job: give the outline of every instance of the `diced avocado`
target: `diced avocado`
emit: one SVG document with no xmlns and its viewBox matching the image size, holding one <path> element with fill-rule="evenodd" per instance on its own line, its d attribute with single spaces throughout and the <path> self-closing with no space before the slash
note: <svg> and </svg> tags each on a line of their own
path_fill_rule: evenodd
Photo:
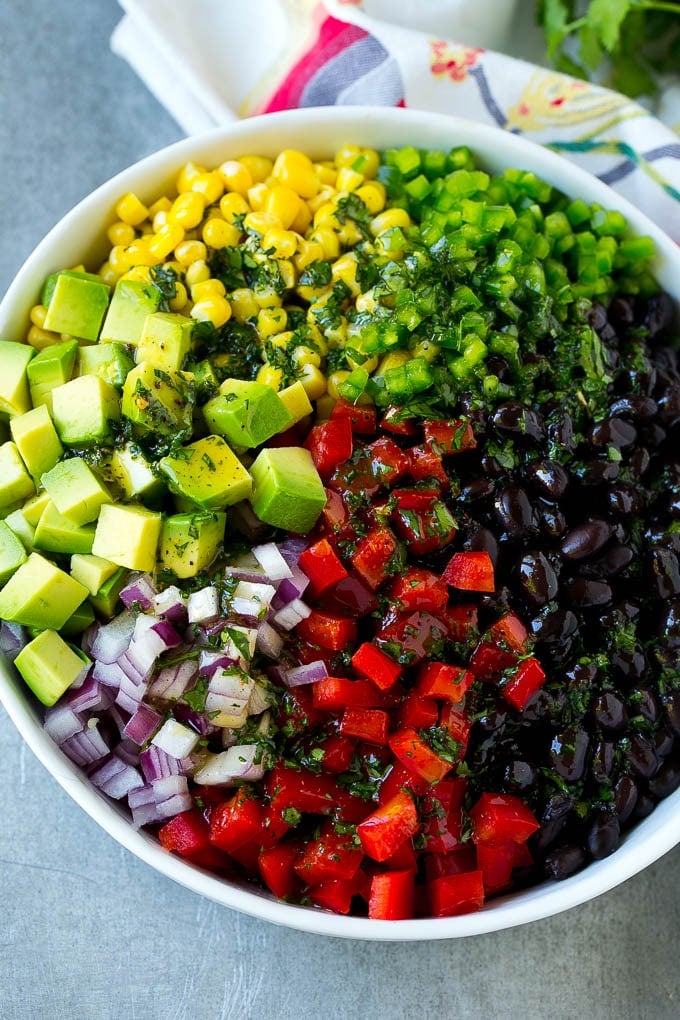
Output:
<svg viewBox="0 0 680 1020">
<path fill-rule="evenodd" d="M 5 521 L 0 521 L 0 585 L 5 583 L 18 568 L 27 558 L 24 546 L 20 539 Z"/>
<path fill-rule="evenodd" d="M 53 501 L 49 501 L 37 525 L 34 536 L 34 548 L 42 551 L 66 554 L 81 553 L 90 553 L 94 539 L 95 528 L 93 523 L 82 525 L 76 525 L 67 517 L 61 514 L 57 509 Z"/>
<path fill-rule="evenodd" d="M 0 341 L 0 412 L 10 415 L 23 414 L 31 408 L 31 400 L 29 391 L 27 367 L 35 355 L 34 349 L 26 344 L 7 341 Z"/>
<path fill-rule="evenodd" d="M 23 414 L 13 417 L 10 422 L 12 436 L 28 470 L 34 479 L 39 480 L 44 473 L 52 468 L 63 454 L 63 448 L 46 405 L 41 405 Z"/>
<path fill-rule="evenodd" d="M 273 435 L 286 429 L 292 422 L 291 416 L 275 391 L 269 386 L 253 381 L 227 379 L 220 386 L 219 394 L 210 400 L 203 408 L 205 421 L 212 432 L 223 435 L 234 447 L 249 448 L 258 446 Z"/>
<path fill-rule="evenodd" d="M 189 318 L 176 313 L 156 312 L 146 317 L 138 345 L 137 356 L 139 362 L 145 362 L 164 370 L 179 370 L 191 347 L 191 339 L 194 322 Z"/>
<path fill-rule="evenodd" d="M 111 384 L 103 380 L 100 376 L 86 375 L 74 379 L 54 389 L 52 393 L 52 415 L 58 435 L 63 443 L 74 446 L 85 446 L 101 443 L 112 436 L 112 423 L 120 418 L 120 403 L 117 391 Z"/>
<path fill-rule="evenodd" d="M 132 570 L 151 571 L 155 567 L 157 550 L 162 524 L 162 515 L 138 505 L 123 505 L 105 504 L 101 509 L 97 523 L 94 543 L 92 551 L 95 555 Z"/>
<path fill-rule="evenodd" d="M 171 571 L 179 578 L 193 577 L 212 563 L 223 542 L 226 520 L 226 514 L 222 512 L 198 512 L 191 514 L 179 514 L 166 517 L 162 527 L 159 552 L 159 560 L 163 567 Z"/>
<path fill-rule="evenodd" d="M 305 533 L 312 528 L 326 502 L 326 495 L 323 484 L 308 450 L 298 447 L 268 448 L 260 452 L 250 468 L 254 486 L 251 502 L 255 513 L 259 519 L 273 526 L 294 532 Z"/>
<path fill-rule="evenodd" d="M 140 430 L 183 440 L 191 435 L 193 426 L 194 386 L 192 377 L 185 373 L 172 371 L 165 371 L 145 362 L 140 362 L 128 375 L 123 388 L 122 401 L 122 413 Z"/>
<path fill-rule="evenodd" d="M 100 335 L 101 342 L 114 342 L 136 346 L 139 340 L 147 316 L 158 310 L 162 299 L 161 291 L 152 284 L 134 280 L 121 279 L 116 284 Z"/>
<path fill-rule="evenodd" d="M 212 510 L 224 508 L 250 496 L 252 489 L 252 480 L 247 470 L 220 436 L 213 435 L 201 439 L 184 447 L 179 454 L 164 457 L 159 462 L 159 468 L 166 475 L 171 489 L 186 497 L 202 508 Z"/>
<path fill-rule="evenodd" d="M 120 591 L 124 588 L 129 576 L 129 571 L 120 566 L 112 577 L 106 581 L 95 595 L 91 596 L 89 601 L 98 615 L 107 618 L 113 617 L 118 607 Z"/>
<path fill-rule="evenodd" d="M 25 646 L 16 657 L 14 665 L 40 702 L 48 707 L 54 705 L 82 673 L 84 661 L 54 629 L 46 629 Z"/>
<path fill-rule="evenodd" d="M 0 592 L 0 618 L 28 626 L 59 630 L 87 596 L 87 589 L 55 564 L 38 553 L 32 552 L 25 561 L 10 578 Z"/>
<path fill-rule="evenodd" d="M 45 508 L 50 500 L 50 495 L 45 491 L 41 491 L 26 501 L 21 508 L 21 510 L 27 522 L 35 529 Z"/>
<path fill-rule="evenodd" d="M 219 387 L 219 383 L 212 365 L 209 360 L 205 359 L 194 364 L 191 369 L 194 376 L 197 398 L 198 403 L 204 403 L 214 396 Z"/>
<path fill-rule="evenodd" d="M 298 380 L 278 392 L 278 396 L 288 411 L 291 417 L 291 424 L 296 424 L 312 413 L 313 410 L 312 405 L 302 383 Z"/>
<path fill-rule="evenodd" d="M 65 623 L 60 630 L 60 634 L 64 637 L 74 637 L 83 633 L 95 620 L 95 612 L 90 602 L 86 600 L 78 607 Z"/>
<path fill-rule="evenodd" d="M 71 575 L 88 589 L 90 595 L 96 595 L 107 580 L 117 573 L 119 567 L 110 561 L 90 554 L 76 554 L 71 556 L 70 571 Z"/>
<path fill-rule="evenodd" d="M 57 274 L 44 322 L 44 329 L 96 342 L 108 306 L 110 287 L 99 278 L 91 278 L 91 274 L 63 272 Z"/>
<path fill-rule="evenodd" d="M 18 508 L 7 515 L 4 522 L 21 542 L 24 548 L 28 551 L 32 551 L 35 530 L 35 526 L 31 525 L 26 518 L 23 508 Z"/>
<path fill-rule="evenodd" d="M 123 447 L 112 452 L 110 463 L 110 472 L 128 498 L 138 498 L 145 502 L 157 498 L 164 489 L 163 483 L 154 472 L 151 464 L 135 444 L 127 444 Z"/>
<path fill-rule="evenodd" d="M 26 499 L 35 494 L 35 485 L 27 471 L 16 444 L 9 440 L 0 446 L 0 509 L 14 509 Z"/>
<path fill-rule="evenodd" d="M 77 456 L 60 462 L 42 477 L 42 484 L 59 512 L 70 519 L 76 525 L 81 526 L 96 519 L 103 504 L 111 503 L 111 494 L 85 461 Z"/>
<path fill-rule="evenodd" d="M 127 375 L 134 366 L 134 361 L 123 346 L 118 343 L 98 343 L 92 345 L 79 347 L 77 358 L 77 372 L 78 376 L 93 375 L 99 376 L 106 382 L 118 389 L 122 388 Z"/>
<path fill-rule="evenodd" d="M 34 407 L 44 404 L 51 410 L 52 402 L 52 391 L 57 387 L 69 381 L 73 374 L 79 345 L 76 340 L 67 340 L 43 349 L 29 363 L 27 371 L 31 400 Z"/>
<path fill-rule="evenodd" d="M 93 282 L 102 283 L 101 279 L 98 275 L 86 272 L 83 270 L 74 269 L 70 270 L 61 270 L 48 276 L 43 286 L 41 293 L 41 302 L 44 307 L 48 308 L 53 296 L 57 281 L 60 275 L 87 279 Z"/>
</svg>

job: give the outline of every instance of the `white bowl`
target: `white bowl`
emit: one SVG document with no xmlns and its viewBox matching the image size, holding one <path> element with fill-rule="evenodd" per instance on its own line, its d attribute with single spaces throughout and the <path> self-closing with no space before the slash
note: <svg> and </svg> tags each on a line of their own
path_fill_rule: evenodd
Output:
<svg viewBox="0 0 680 1020">
<path fill-rule="evenodd" d="M 283 148 L 297 147 L 318 158 L 330 156 L 342 143 L 351 142 L 381 149 L 409 144 L 429 148 L 468 144 L 488 170 L 517 167 L 534 171 L 567 194 L 622 211 L 633 232 L 652 236 L 658 250 L 653 272 L 661 285 L 680 301 L 680 249 L 642 213 L 602 183 L 555 154 L 512 134 L 454 117 L 385 108 L 338 107 L 293 111 L 250 119 L 168 147 L 125 170 L 89 195 L 57 224 L 27 260 L 0 305 L 0 336 L 7 340 L 23 340 L 30 310 L 47 275 L 65 266 L 103 258 L 106 249 L 105 226 L 112 221 L 115 203 L 124 192 L 133 191 L 143 200 L 151 200 L 173 181 L 179 167 L 189 159 L 210 167 L 248 152 L 273 156 Z M 0 699 L 31 750 L 72 798 L 119 843 L 167 877 L 225 906 L 295 929 L 340 937 L 398 941 L 453 938 L 503 929 L 552 915 L 587 901 L 622 883 L 680 843 L 680 789 L 659 804 L 652 814 L 628 833 L 616 853 L 560 883 L 547 883 L 493 900 L 479 912 L 459 917 L 388 922 L 338 915 L 278 901 L 268 894 L 215 877 L 164 851 L 154 837 L 133 828 L 124 810 L 96 790 L 44 732 L 39 713 L 15 671 L 0 660 Z"/>
</svg>

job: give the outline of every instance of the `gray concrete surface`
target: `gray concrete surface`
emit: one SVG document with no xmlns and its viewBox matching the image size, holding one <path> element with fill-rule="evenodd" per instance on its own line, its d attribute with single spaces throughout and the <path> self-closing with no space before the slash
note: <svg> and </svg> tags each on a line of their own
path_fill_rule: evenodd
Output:
<svg viewBox="0 0 680 1020">
<path fill-rule="evenodd" d="M 0 1017 L 4 1020 L 242 1020 L 363 1020 L 367 1018 L 521 1018 L 525 1020 L 619 1020 L 675 1020 L 680 1014 L 680 849 L 606 896 L 560 916 L 519 929 L 458 942 L 396 945 L 338 941 L 277 928 L 216 906 L 171 883 L 122 849 L 73 803 L 34 758 L 0 708 Z M 69 207 L 113 173 L 179 136 L 181 132 L 127 66 L 109 52 L 109 36 L 121 12 L 114 0 L 26 0 L 22 4 L 0 3 L 0 208 L 2 214 L 0 294 L 36 243 Z"/>
</svg>

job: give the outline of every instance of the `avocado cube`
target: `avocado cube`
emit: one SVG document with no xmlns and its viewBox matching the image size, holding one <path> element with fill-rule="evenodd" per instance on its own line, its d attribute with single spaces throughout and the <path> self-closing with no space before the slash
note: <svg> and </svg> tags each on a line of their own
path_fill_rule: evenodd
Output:
<svg viewBox="0 0 680 1020">
<path fill-rule="evenodd" d="M 202 570 L 210 566 L 222 545 L 226 522 L 226 514 L 222 512 L 198 512 L 168 516 L 164 520 L 160 538 L 159 559 L 164 568 L 170 570 L 179 578 L 193 577 Z"/>
<path fill-rule="evenodd" d="M 31 403 L 28 382 L 27 368 L 35 354 L 34 348 L 26 344 L 7 341 L 0 341 L 0 411 L 8 415 L 15 415 L 24 413 L 30 409 Z"/>
<path fill-rule="evenodd" d="M 101 443 L 112 436 L 112 423 L 120 418 L 120 400 L 114 387 L 99 376 L 88 375 L 76 378 L 52 390 L 52 415 L 58 435 L 63 443 L 74 446 L 86 446 Z"/>
<path fill-rule="evenodd" d="M 259 446 L 273 435 L 286 429 L 292 423 L 292 417 L 274 390 L 269 386 L 253 381 L 227 379 L 220 386 L 219 394 L 210 400 L 203 408 L 203 415 L 210 431 L 225 436 L 229 443 L 236 447 L 247 448 Z"/>
<path fill-rule="evenodd" d="M 53 389 L 63 384 L 71 379 L 76 362 L 76 357 L 79 346 L 77 340 L 66 340 L 41 350 L 29 363 L 27 371 L 31 400 L 34 407 L 44 404 L 51 410 Z"/>
<path fill-rule="evenodd" d="M 77 456 L 60 462 L 42 477 L 42 484 L 58 511 L 79 527 L 96 519 L 103 504 L 111 503 L 111 494 L 85 461 Z"/>
<path fill-rule="evenodd" d="M 43 490 L 39 492 L 26 501 L 21 508 L 21 510 L 27 522 L 35 529 L 45 508 L 50 500 L 50 494 Z"/>
<path fill-rule="evenodd" d="M 186 497 L 202 508 L 210 510 L 219 510 L 249 497 L 253 488 L 250 474 L 221 437 L 213 435 L 201 439 L 184 447 L 179 455 L 170 455 L 161 459 L 158 466 L 166 477 L 172 490 Z"/>
<path fill-rule="evenodd" d="M 84 278 L 97 283 L 102 283 L 101 279 L 98 275 L 86 272 L 83 270 L 71 269 L 73 270 L 60 270 L 48 276 L 43 286 L 41 293 L 41 302 L 44 307 L 48 308 L 51 302 L 57 282 L 60 276 L 67 276 L 71 277 Z"/>
<path fill-rule="evenodd" d="M 76 554 L 71 556 L 70 572 L 73 577 L 86 587 L 91 595 L 96 595 L 104 583 L 118 571 L 118 566 L 110 561 L 90 554 Z"/>
<path fill-rule="evenodd" d="M 65 623 L 60 630 L 60 634 L 64 637 L 74 637 L 83 633 L 95 620 L 95 612 L 90 602 L 86 600 L 78 607 Z"/>
<path fill-rule="evenodd" d="M 13 417 L 10 422 L 12 437 L 28 470 L 34 479 L 39 480 L 43 474 L 54 466 L 63 454 L 63 448 L 46 405 L 41 405 L 23 414 Z"/>
<path fill-rule="evenodd" d="M 120 566 L 114 574 L 104 583 L 96 594 L 90 597 L 89 602 L 100 616 L 107 618 L 113 617 L 118 608 L 120 592 L 128 581 L 129 571 Z"/>
<path fill-rule="evenodd" d="M 101 341 L 137 346 L 148 314 L 158 311 L 162 298 L 161 291 L 153 284 L 140 281 L 120 279 L 116 284 L 100 335 Z"/>
<path fill-rule="evenodd" d="M 109 303 L 109 286 L 91 274 L 60 272 L 57 276 L 48 306 L 44 324 L 46 330 L 66 334 L 86 340 L 96 341 Z"/>
<path fill-rule="evenodd" d="M 191 339 L 194 322 L 189 318 L 180 314 L 156 312 L 147 316 L 143 326 L 137 349 L 138 362 L 146 362 L 164 370 L 179 370 L 191 347 Z"/>
<path fill-rule="evenodd" d="M 314 465 L 309 451 L 299 447 L 283 447 L 262 450 L 250 467 L 254 488 L 251 502 L 254 512 L 260 520 L 275 527 L 294 532 L 305 533 L 313 527 L 326 502 L 326 495 L 322 481 Z"/>
<path fill-rule="evenodd" d="M 139 498 L 143 501 L 156 499 L 164 489 L 163 483 L 155 474 L 151 464 L 135 444 L 127 444 L 123 447 L 112 452 L 110 463 L 110 471 L 112 476 L 129 499 Z"/>
<path fill-rule="evenodd" d="M 27 471 L 16 444 L 9 440 L 0 446 L 0 509 L 14 509 L 29 497 L 35 494 L 35 485 Z"/>
<path fill-rule="evenodd" d="M 16 658 L 14 663 L 19 673 L 41 703 L 49 707 L 55 704 L 64 693 L 76 681 L 83 670 L 84 661 L 54 629 L 46 629 L 25 646 Z"/>
<path fill-rule="evenodd" d="M 98 343 L 92 345 L 79 347 L 77 357 L 77 372 L 78 376 L 93 375 L 101 377 L 104 381 L 118 389 L 122 388 L 127 375 L 134 366 L 134 361 L 123 346 L 118 343 Z"/>
<path fill-rule="evenodd" d="M 156 555 L 162 524 L 162 515 L 138 505 L 123 505 L 105 504 L 101 509 L 97 523 L 92 552 L 96 555 L 131 570 L 152 571 L 156 564 Z"/>
<path fill-rule="evenodd" d="M 194 364 L 191 369 L 194 379 L 196 389 L 197 399 L 199 403 L 204 403 L 213 396 L 214 396 L 219 387 L 219 383 L 213 367 L 209 360 L 205 359 Z"/>
<path fill-rule="evenodd" d="M 194 386 L 192 377 L 186 373 L 162 370 L 146 362 L 140 362 L 128 375 L 123 386 L 122 401 L 122 412 L 140 431 L 158 434 L 162 436 L 183 439 L 191 436 L 193 427 Z"/>
<path fill-rule="evenodd" d="M 36 527 L 33 542 L 34 548 L 42 551 L 66 554 L 91 552 L 95 530 L 94 524 L 76 525 L 70 519 L 59 512 L 51 500 L 47 505 Z"/>
<path fill-rule="evenodd" d="M 312 405 L 301 381 L 298 380 L 282 390 L 278 391 L 278 396 L 288 411 L 291 417 L 291 425 L 296 424 L 301 421 L 313 412 Z"/>
<path fill-rule="evenodd" d="M 33 542 L 35 530 L 35 526 L 31 525 L 26 518 L 23 508 L 18 508 L 7 515 L 3 523 L 8 527 L 21 542 L 24 548 L 29 552 L 33 547 Z"/>
<path fill-rule="evenodd" d="M 5 521 L 0 521 L 0 585 L 4 584 L 27 558 L 23 543 L 17 535 Z"/>
<path fill-rule="evenodd" d="M 10 578 L 0 592 L 0 618 L 30 627 L 48 628 L 59 630 L 87 596 L 87 589 L 55 564 L 36 552 L 32 552 L 25 561 Z"/>
</svg>

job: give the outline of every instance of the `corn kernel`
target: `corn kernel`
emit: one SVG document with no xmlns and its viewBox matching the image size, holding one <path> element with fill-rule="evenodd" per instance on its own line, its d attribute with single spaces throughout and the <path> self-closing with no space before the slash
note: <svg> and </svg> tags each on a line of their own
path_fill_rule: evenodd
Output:
<svg viewBox="0 0 680 1020">
<path fill-rule="evenodd" d="M 257 314 L 257 330 L 260 336 L 265 339 L 285 330 L 287 323 L 287 312 L 282 308 L 262 308 Z"/>
<path fill-rule="evenodd" d="M 357 244 L 362 240 L 363 236 L 360 229 L 355 222 L 349 219 L 337 229 L 338 238 L 342 246 L 349 248 Z"/>
<path fill-rule="evenodd" d="M 242 324 L 258 315 L 260 307 L 256 301 L 253 291 L 248 288 L 237 288 L 231 292 L 230 299 L 234 316 L 237 321 Z"/>
<path fill-rule="evenodd" d="M 185 273 L 185 281 L 190 290 L 195 284 L 210 279 L 210 270 L 206 262 L 202 259 L 197 259 L 188 266 Z"/>
<path fill-rule="evenodd" d="M 296 366 L 301 368 L 308 364 L 318 368 L 321 364 L 321 357 L 318 352 L 305 345 L 299 345 L 293 349 L 291 356 Z"/>
<path fill-rule="evenodd" d="M 120 277 L 120 273 L 116 272 L 109 261 L 107 261 L 102 264 L 98 270 L 98 274 L 103 282 L 110 286 L 115 286 L 115 284 Z"/>
<path fill-rule="evenodd" d="M 292 289 L 295 287 L 297 280 L 297 275 L 293 263 L 286 259 L 277 259 L 277 266 L 284 285 L 286 289 Z"/>
<path fill-rule="evenodd" d="M 320 226 L 315 228 L 313 232 L 310 236 L 310 241 L 315 242 L 321 245 L 323 252 L 322 258 L 329 260 L 335 260 L 340 254 L 340 242 L 337 233 L 328 226 Z"/>
<path fill-rule="evenodd" d="M 190 288 L 191 298 L 193 302 L 198 303 L 209 299 L 213 297 L 224 297 L 226 292 L 224 285 L 219 279 L 209 278 L 209 279 L 200 281 L 194 284 Z"/>
<path fill-rule="evenodd" d="M 227 193 L 220 199 L 219 208 L 222 215 L 227 222 L 233 223 L 236 218 L 243 216 L 251 211 L 251 207 L 242 195 L 235 193 Z"/>
<path fill-rule="evenodd" d="M 316 261 L 324 260 L 325 254 L 322 244 L 314 240 L 307 241 L 301 240 L 298 247 L 298 251 L 294 258 L 294 264 L 298 272 L 302 272 L 305 267 Z"/>
<path fill-rule="evenodd" d="M 187 303 L 188 299 L 187 289 L 180 280 L 175 280 L 175 295 L 170 299 L 169 304 L 171 311 L 176 312 L 181 311 Z"/>
<path fill-rule="evenodd" d="M 411 221 L 408 213 L 405 209 L 397 208 L 391 208 L 377 215 L 370 223 L 370 229 L 374 236 L 378 236 L 385 231 L 394 227 L 399 227 L 403 229 L 411 225 Z"/>
<path fill-rule="evenodd" d="M 412 356 L 415 358 L 422 358 L 428 362 L 434 362 L 440 351 L 440 346 L 429 340 L 425 339 L 416 344 L 412 352 Z"/>
<path fill-rule="evenodd" d="M 191 310 L 191 317 L 199 321 L 209 321 L 217 328 L 223 325 L 231 318 L 232 310 L 229 302 L 225 297 L 215 296 L 196 303 Z"/>
<path fill-rule="evenodd" d="M 193 178 L 191 182 L 191 191 L 202 195 L 207 206 L 219 200 L 224 192 L 224 183 L 219 173 L 214 171 L 208 171 Z"/>
<path fill-rule="evenodd" d="M 295 254 L 298 242 L 298 237 L 296 233 L 292 231 L 275 228 L 270 228 L 263 236 L 261 244 L 262 249 L 267 252 L 272 252 L 275 257 L 284 258 L 290 258 Z"/>
<path fill-rule="evenodd" d="M 283 382 L 283 370 L 268 363 L 264 363 L 258 371 L 256 381 L 262 384 L 269 386 L 276 391 L 281 389 Z"/>
<path fill-rule="evenodd" d="M 312 212 L 307 201 L 301 198 L 298 212 L 290 225 L 290 229 L 300 235 L 303 235 L 312 221 Z"/>
<path fill-rule="evenodd" d="M 355 304 L 356 310 L 361 313 L 367 312 L 370 313 L 374 311 L 379 302 L 376 300 L 372 289 L 357 296 Z"/>
<path fill-rule="evenodd" d="M 314 164 L 314 170 L 321 184 L 335 188 L 337 176 L 337 169 L 332 162 L 326 161 Z"/>
<path fill-rule="evenodd" d="M 364 175 L 349 167 L 342 166 L 337 173 L 336 186 L 337 190 L 348 192 L 357 190 L 364 182 Z"/>
<path fill-rule="evenodd" d="M 310 159 L 303 153 L 293 149 L 281 151 L 274 162 L 272 174 L 281 184 L 287 186 L 303 198 L 312 198 L 319 189 L 320 183 Z"/>
<path fill-rule="evenodd" d="M 360 367 L 365 369 L 370 375 L 377 367 L 380 359 L 376 356 L 369 357 L 362 360 L 361 357 L 355 358 L 348 349 L 346 353 L 346 362 L 349 368 L 353 370 Z"/>
<path fill-rule="evenodd" d="M 266 157 L 255 155 L 247 155 L 241 157 L 239 161 L 242 164 L 249 170 L 254 183 L 258 183 L 267 179 L 272 172 L 273 166 L 272 160 Z"/>
<path fill-rule="evenodd" d="M 130 192 L 123 196 L 118 202 L 115 208 L 116 214 L 120 220 L 134 227 L 144 221 L 148 215 L 148 209 L 139 199 L 134 193 Z"/>
<path fill-rule="evenodd" d="M 207 253 L 206 246 L 202 241 L 194 240 L 185 240 L 178 245 L 175 250 L 175 257 L 182 267 L 186 267 L 198 260 L 205 260 Z"/>
<path fill-rule="evenodd" d="M 268 212 L 260 211 L 254 211 L 247 214 L 244 218 L 243 223 L 244 227 L 248 232 L 252 232 L 263 237 L 270 229 L 283 229 L 279 218 Z"/>
<path fill-rule="evenodd" d="M 41 304 L 35 304 L 30 311 L 30 320 L 32 324 L 40 328 L 44 326 L 47 310 L 45 306 Z"/>
<path fill-rule="evenodd" d="M 316 400 L 326 392 L 327 386 L 325 376 L 318 367 L 312 364 L 307 364 L 301 367 L 299 379 L 310 400 Z"/>
<path fill-rule="evenodd" d="M 171 200 L 166 196 L 162 196 L 149 206 L 149 217 L 153 218 L 158 212 L 163 211 L 168 212 L 172 206 Z"/>
<path fill-rule="evenodd" d="M 170 222 L 174 222 L 186 229 L 191 229 L 197 226 L 203 218 L 205 211 L 205 198 L 197 192 L 187 191 L 178 195 L 167 215 Z"/>
<path fill-rule="evenodd" d="M 133 226 L 122 221 L 118 221 L 110 225 L 107 231 L 107 237 L 111 245 L 129 245 L 135 238 L 135 230 Z"/>
<path fill-rule="evenodd" d="M 165 260 L 184 239 L 184 228 L 178 223 L 169 222 L 157 233 L 149 239 L 148 245 L 150 252 L 160 260 Z"/>
<path fill-rule="evenodd" d="M 339 168 L 346 167 L 351 167 L 358 160 L 361 155 L 361 148 L 355 144 L 346 144 L 336 151 L 334 158 L 335 165 Z"/>
<path fill-rule="evenodd" d="M 159 210 L 154 216 L 151 222 L 152 230 L 153 233 L 158 233 L 169 222 L 168 217 L 168 212 L 164 210 Z"/>
<path fill-rule="evenodd" d="M 121 246 L 114 246 L 109 253 L 109 265 L 114 272 L 120 275 L 126 272 L 133 264 L 127 254 L 128 248 Z"/>
<path fill-rule="evenodd" d="M 351 372 L 344 370 L 337 370 L 329 375 L 327 379 L 327 389 L 328 395 L 332 397 L 336 400 L 340 397 L 339 388 L 340 384 L 346 380 L 349 376 Z"/>
<path fill-rule="evenodd" d="M 205 223 L 202 230 L 202 238 L 205 245 L 214 249 L 220 249 L 226 247 L 232 247 L 237 245 L 241 238 L 241 231 L 234 225 L 225 221 L 223 218 L 211 217 Z"/>
<path fill-rule="evenodd" d="M 322 225 L 329 226 L 335 229 L 339 229 L 340 223 L 336 215 L 336 207 L 333 201 L 336 192 L 328 192 L 324 201 L 315 206 L 314 202 L 310 201 L 309 205 L 313 212 L 313 223 L 315 227 Z"/>
<path fill-rule="evenodd" d="M 219 165 L 218 172 L 227 191 L 231 192 L 235 192 L 245 196 L 254 183 L 251 172 L 245 164 L 236 160 L 228 160 Z"/>
<path fill-rule="evenodd" d="M 127 280 L 133 280 L 138 282 L 147 283 L 151 282 L 151 278 L 150 267 L 146 265 L 137 265 L 134 266 L 124 274 L 123 278 Z"/>
<path fill-rule="evenodd" d="M 327 421 L 330 417 L 336 402 L 336 400 L 327 393 L 326 393 L 317 399 L 315 407 L 316 413 L 315 422 L 320 423 Z"/>
<path fill-rule="evenodd" d="M 334 261 L 331 267 L 332 280 L 335 282 L 341 280 L 347 285 L 354 297 L 360 293 L 360 288 L 356 278 L 357 268 L 357 258 L 354 252 L 344 254 Z"/>
<path fill-rule="evenodd" d="M 192 183 L 195 178 L 206 172 L 206 168 L 189 160 L 181 169 L 176 181 L 176 188 L 178 193 L 183 193 L 189 191 Z"/>
<path fill-rule="evenodd" d="M 265 207 L 266 200 L 269 193 L 269 189 L 267 185 L 261 182 L 255 184 L 248 190 L 247 199 L 250 206 L 253 211 L 262 211 Z"/>
<path fill-rule="evenodd" d="M 377 371 L 377 375 L 383 375 L 390 369 L 400 367 L 412 359 L 410 352 L 402 350 L 395 350 L 384 355 L 380 361 Z"/>
<path fill-rule="evenodd" d="M 270 308 L 279 307 L 283 304 L 282 297 L 273 287 L 264 286 L 252 289 L 255 300 L 260 308 Z"/>
<path fill-rule="evenodd" d="M 60 342 L 61 338 L 60 334 L 45 330 L 33 324 L 29 329 L 27 335 L 27 343 L 37 351 L 43 350 L 45 348 Z"/>
<path fill-rule="evenodd" d="M 383 184 L 378 181 L 370 181 L 357 189 L 356 194 L 363 201 L 370 213 L 374 216 L 379 213 L 384 209 L 386 200 L 386 190 Z"/>
<path fill-rule="evenodd" d="M 275 184 L 269 190 L 265 202 L 264 209 L 269 213 L 278 217 L 284 229 L 288 229 L 294 220 L 300 209 L 301 199 L 299 195 L 287 185 Z"/>
</svg>

